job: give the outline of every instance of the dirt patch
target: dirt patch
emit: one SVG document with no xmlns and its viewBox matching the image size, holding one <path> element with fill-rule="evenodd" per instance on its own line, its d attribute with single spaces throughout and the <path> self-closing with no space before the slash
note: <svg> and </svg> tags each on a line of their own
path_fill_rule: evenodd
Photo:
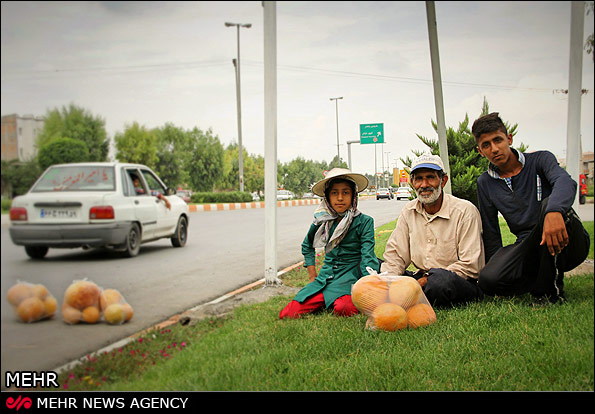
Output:
<svg viewBox="0 0 595 414">
<path fill-rule="evenodd" d="M 179 323 L 183 325 L 187 325 L 191 326 L 201 320 L 209 318 L 225 316 L 231 312 L 234 308 L 238 306 L 264 302 L 274 296 L 295 295 L 299 290 L 299 288 L 280 285 L 273 286 L 259 287 L 249 291 L 235 295 L 219 303 L 209 303 L 201 306 L 194 310 L 188 311 L 179 317 Z"/>
</svg>

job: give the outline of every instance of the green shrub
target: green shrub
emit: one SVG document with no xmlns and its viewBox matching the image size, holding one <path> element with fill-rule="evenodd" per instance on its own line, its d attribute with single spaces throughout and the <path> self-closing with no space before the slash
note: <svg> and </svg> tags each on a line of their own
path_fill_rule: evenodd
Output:
<svg viewBox="0 0 595 414">
<path fill-rule="evenodd" d="M 11 199 L 2 199 L 1 202 L 1 211 L 3 212 L 7 212 L 10 210 L 12 201 Z"/>
<path fill-rule="evenodd" d="M 248 202 L 252 202 L 252 195 L 248 192 L 242 192 L 236 191 L 234 192 L 197 192 L 192 194 L 191 199 L 191 203 L 227 203 Z"/>
</svg>

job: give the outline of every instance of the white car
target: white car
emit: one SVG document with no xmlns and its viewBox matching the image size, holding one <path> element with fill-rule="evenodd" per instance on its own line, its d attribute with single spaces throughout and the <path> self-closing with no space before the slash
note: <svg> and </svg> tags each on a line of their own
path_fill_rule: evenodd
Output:
<svg viewBox="0 0 595 414">
<path fill-rule="evenodd" d="M 139 252 L 141 244 L 162 238 L 170 238 L 174 247 L 182 247 L 186 244 L 189 220 L 189 207 L 180 197 L 174 196 L 175 190 L 166 187 L 153 171 L 144 165 L 113 162 L 99 163 L 77 163 L 53 165 L 45 171 L 26 194 L 14 198 L 10 211 L 11 225 L 9 229 L 13 243 L 24 246 L 27 254 L 33 259 L 42 259 L 47 253 L 49 248 L 108 247 L 121 251 L 128 257 L 136 256 Z M 171 208 L 166 208 L 166 199 Z"/>
<path fill-rule="evenodd" d="M 393 198 L 391 193 L 389 189 L 387 188 L 378 188 L 377 192 L 376 193 L 376 199 L 378 200 L 381 198 L 386 198 L 390 200 Z"/>
<path fill-rule="evenodd" d="M 395 197 L 398 201 L 399 200 L 402 198 L 407 200 L 409 199 L 411 195 L 411 191 L 409 187 L 399 187 L 395 193 Z"/>
<path fill-rule="evenodd" d="M 290 191 L 286 190 L 278 190 L 277 193 L 277 200 L 289 200 L 294 198 L 295 196 L 295 194 Z"/>
</svg>

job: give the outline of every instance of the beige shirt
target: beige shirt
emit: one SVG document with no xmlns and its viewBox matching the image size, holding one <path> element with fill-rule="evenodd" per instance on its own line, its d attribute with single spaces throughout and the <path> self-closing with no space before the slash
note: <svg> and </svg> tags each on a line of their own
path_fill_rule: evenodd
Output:
<svg viewBox="0 0 595 414">
<path fill-rule="evenodd" d="M 481 235 L 481 219 L 478 209 L 470 202 L 444 193 L 443 203 L 439 212 L 431 216 L 427 214 L 418 200 L 412 200 L 404 207 L 398 220 L 397 225 L 387 242 L 381 271 L 396 275 L 403 275 L 406 268 L 412 263 L 420 270 L 428 270 L 432 268 L 442 268 L 453 272 L 465 278 L 477 278 L 485 263 L 484 250 Z"/>
</svg>

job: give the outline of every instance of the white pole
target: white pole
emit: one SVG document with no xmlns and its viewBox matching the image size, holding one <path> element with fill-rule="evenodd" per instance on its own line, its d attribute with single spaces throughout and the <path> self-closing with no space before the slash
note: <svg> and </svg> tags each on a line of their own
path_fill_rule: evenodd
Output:
<svg viewBox="0 0 595 414">
<path fill-rule="evenodd" d="M 353 169 L 351 157 L 351 144 L 361 142 L 358 140 L 353 140 L 351 141 L 347 141 L 348 151 L 348 166 L 350 171 L 353 171 Z"/>
<path fill-rule="evenodd" d="M 442 87 L 437 32 L 435 6 L 434 1 L 426 1 L 426 7 L 428 28 L 432 70 L 435 102 L 438 131 L 440 156 L 443 162 L 447 174 L 450 176 L 450 171 L 448 151 L 445 122 Z M 451 179 L 449 179 L 444 189 L 445 193 L 451 194 Z"/>
<path fill-rule="evenodd" d="M 567 129 L 567 151 L 566 170 L 577 183 L 580 183 L 579 171 L 580 149 L 580 141 L 581 137 L 580 130 L 582 83 L 582 65 L 584 17 L 584 1 L 572 1 L 571 6 L 571 13 L 569 71 L 568 106 Z M 574 197 L 573 208 L 576 210 L 578 206 L 578 197 Z"/>
<path fill-rule="evenodd" d="M 263 1 L 264 15 L 264 107 L 265 171 L 265 286 L 270 286 L 282 283 L 277 276 L 277 204 L 276 200 L 277 182 L 277 72 L 276 49 L 276 1 Z"/>
</svg>

